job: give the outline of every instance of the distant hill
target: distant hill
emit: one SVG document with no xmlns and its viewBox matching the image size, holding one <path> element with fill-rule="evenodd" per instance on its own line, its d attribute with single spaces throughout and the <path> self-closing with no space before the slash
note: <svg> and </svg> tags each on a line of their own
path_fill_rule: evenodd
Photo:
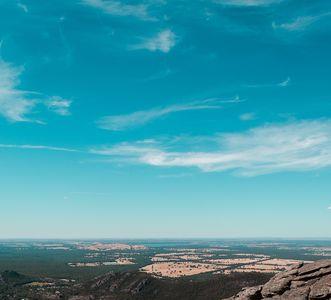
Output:
<svg viewBox="0 0 331 300">
<path fill-rule="evenodd" d="M 31 278 L 31 277 L 20 274 L 14 271 L 5 271 L 0 274 L 0 298 L 1 300 L 6 299 L 15 299 L 16 292 L 15 292 L 17 289 L 20 290 L 22 286 L 29 283 L 34 281 L 35 279 Z M 21 294 L 20 292 L 17 294 Z"/>
<path fill-rule="evenodd" d="M 212 277 L 196 278 L 191 277 L 174 279 L 164 279 L 156 278 L 148 274 L 137 271 L 115 273 L 111 272 L 82 283 L 76 283 L 71 281 L 48 279 L 34 279 L 17 273 L 12 271 L 7 271 L 1 274 L 2 281 L 0 283 L 0 300 L 23 299 L 46 299 L 95 300 L 161 300 L 217 300 L 221 298 L 227 297 L 239 291 L 246 286 L 252 286 L 262 284 L 268 281 L 272 276 L 268 274 L 252 273 L 224 275 L 216 275 Z"/>
<path fill-rule="evenodd" d="M 156 278 L 144 273 L 138 272 L 129 272 L 125 273 L 111 273 L 98 277 L 84 285 L 83 291 L 87 294 L 93 295 L 98 299 L 108 294 L 107 299 L 117 299 L 115 300 L 133 299 L 150 300 L 154 299 L 167 300 L 174 299 L 193 300 L 218 299 L 222 296 L 230 295 L 232 291 L 238 290 L 246 284 L 251 286 L 256 282 L 266 282 L 270 277 L 270 275 L 254 273 L 242 274 L 223 275 L 197 280 L 193 280 L 188 277 L 179 279 L 162 279 Z"/>
<path fill-rule="evenodd" d="M 33 278 L 20 274 L 14 271 L 5 271 L 0 274 L 0 285 L 10 285 L 12 286 L 25 284 L 30 282 L 34 280 Z"/>
<path fill-rule="evenodd" d="M 322 260 L 313 263 L 305 264 L 300 264 L 293 266 L 290 270 L 277 274 L 269 281 L 266 284 L 254 287 L 244 289 L 238 294 L 226 299 L 229 300 L 261 300 L 265 299 L 284 300 L 327 300 L 331 299 L 331 260 Z"/>
</svg>

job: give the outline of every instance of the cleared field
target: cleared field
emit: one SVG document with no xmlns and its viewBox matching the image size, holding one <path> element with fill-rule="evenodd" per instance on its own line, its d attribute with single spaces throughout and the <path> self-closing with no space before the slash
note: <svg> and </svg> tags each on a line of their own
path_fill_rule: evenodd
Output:
<svg viewBox="0 0 331 300">
<path fill-rule="evenodd" d="M 225 268 L 214 264 L 203 263 L 185 262 L 165 262 L 163 263 L 155 263 L 141 268 L 141 271 L 152 274 L 159 277 L 172 277 L 172 278 L 195 275 L 203 273 L 216 271 Z"/>
</svg>

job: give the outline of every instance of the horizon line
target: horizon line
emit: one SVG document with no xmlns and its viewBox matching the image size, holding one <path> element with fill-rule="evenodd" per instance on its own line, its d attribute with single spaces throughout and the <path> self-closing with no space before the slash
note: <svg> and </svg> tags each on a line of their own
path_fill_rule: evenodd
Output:
<svg viewBox="0 0 331 300">
<path fill-rule="evenodd" d="M 181 241 L 190 240 L 265 240 L 269 239 L 276 240 L 331 240 L 331 236 L 329 237 L 272 237 L 268 236 L 260 237 L 256 237 L 252 236 L 250 237 L 182 237 L 184 238 L 176 237 L 160 237 L 162 238 L 154 237 L 138 237 L 132 238 L 126 237 L 121 238 L 103 237 L 71 237 L 73 238 L 67 237 L 20 237 L 4 238 L 0 237 L 0 241 L 9 240 L 9 241 L 20 240 L 64 240 L 62 241 L 77 240 L 93 241 L 104 240 L 112 240 L 116 241 L 123 240 L 183 240 Z"/>
</svg>

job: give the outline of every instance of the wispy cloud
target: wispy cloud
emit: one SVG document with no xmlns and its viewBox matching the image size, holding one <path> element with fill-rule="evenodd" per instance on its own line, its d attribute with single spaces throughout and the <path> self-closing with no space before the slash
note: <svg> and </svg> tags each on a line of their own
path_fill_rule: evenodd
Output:
<svg viewBox="0 0 331 300">
<path fill-rule="evenodd" d="M 157 80 L 163 79 L 176 72 L 176 71 L 173 70 L 169 68 L 165 68 L 165 69 L 151 75 L 141 79 L 142 82 L 147 82 Z"/>
<path fill-rule="evenodd" d="M 278 24 L 275 22 L 272 23 L 272 27 L 275 29 L 279 29 L 288 31 L 292 32 L 299 31 L 303 31 L 305 30 L 316 22 L 326 17 L 331 16 L 331 12 L 313 16 L 301 16 L 287 23 L 282 23 Z"/>
<path fill-rule="evenodd" d="M 68 152 L 79 152 L 78 150 L 74 149 L 59 147 L 48 146 L 42 145 L 36 145 L 22 144 L 24 145 L 16 144 L 0 144 L 0 148 L 8 148 L 21 149 L 40 150 L 61 151 Z"/>
<path fill-rule="evenodd" d="M 258 7 L 269 6 L 275 4 L 281 3 L 284 0 L 214 0 L 214 2 L 220 4 L 228 6 L 233 6 L 252 7 Z"/>
<path fill-rule="evenodd" d="M 138 50 L 143 49 L 148 50 L 153 52 L 158 51 L 165 53 L 168 53 L 176 44 L 177 37 L 176 36 L 170 29 L 166 29 L 162 31 L 161 31 L 154 36 L 149 38 L 145 38 L 139 43 L 130 47 L 131 50 Z"/>
<path fill-rule="evenodd" d="M 328 209 L 331 210 L 331 206 L 329 206 Z"/>
<path fill-rule="evenodd" d="M 275 124 L 254 128 L 242 133 L 221 134 L 213 137 L 215 149 L 207 151 L 173 150 L 174 145 L 167 145 L 155 142 L 151 143 L 122 143 L 109 148 L 95 149 L 90 151 L 97 154 L 121 158 L 125 161 L 160 167 L 196 167 L 205 172 L 214 172 L 231 171 L 243 176 L 253 176 L 277 172 L 314 170 L 331 166 L 331 120 L 317 120 L 315 121 L 302 121 L 286 124 Z M 178 138 L 176 147 L 180 149 L 180 140 Z M 201 148 L 206 147 L 204 143 Z"/>
<path fill-rule="evenodd" d="M 254 113 L 243 113 L 245 114 L 241 114 L 239 117 L 240 120 L 243 121 L 248 121 L 255 120 L 256 118 L 256 114 Z"/>
<path fill-rule="evenodd" d="M 30 12 L 29 11 L 27 5 L 24 4 L 20 2 L 19 3 L 18 1 L 17 6 L 26 13 Z"/>
<path fill-rule="evenodd" d="M 289 77 L 288 76 L 285 80 L 277 84 L 279 87 L 285 87 L 289 86 L 291 82 L 291 78 Z"/>
<path fill-rule="evenodd" d="M 37 105 L 45 105 L 49 107 L 49 109 L 58 114 L 67 115 L 69 114 L 70 101 L 61 98 L 57 96 L 51 97 L 47 99 L 48 97 L 40 93 L 32 91 L 25 91 L 19 88 L 20 82 L 20 77 L 25 68 L 21 67 L 18 67 L 6 62 L 0 58 L 0 114 L 8 120 L 14 122 L 41 122 L 31 119 L 29 115 Z"/>
<path fill-rule="evenodd" d="M 252 84 L 248 84 L 244 85 L 244 87 L 251 88 L 265 88 L 282 87 L 286 87 L 290 85 L 291 83 L 291 79 L 292 78 L 288 77 L 284 80 L 279 82 L 271 83 Z"/>
<path fill-rule="evenodd" d="M 83 3 L 90 6 L 101 10 L 105 13 L 116 16 L 130 16 L 135 17 L 139 19 L 146 20 L 153 20 L 155 19 L 148 15 L 148 6 L 145 4 L 126 4 L 119 1 L 107 0 L 83 0 Z"/>
<path fill-rule="evenodd" d="M 47 107 L 52 111 L 59 115 L 63 116 L 67 116 L 71 114 L 70 112 L 70 108 L 72 101 L 58 96 L 52 96 L 46 103 Z"/>
<path fill-rule="evenodd" d="M 26 116 L 32 109 L 35 105 L 35 101 L 31 100 L 28 92 L 22 91 L 17 88 L 20 83 L 19 77 L 23 71 L 23 67 L 16 67 L 0 59 L 0 114 L 9 120 L 14 121 L 30 121 Z"/>
<path fill-rule="evenodd" d="M 101 128 L 113 131 L 118 131 L 130 129 L 136 127 L 141 126 L 154 120 L 167 115 L 178 112 L 185 111 L 199 110 L 212 109 L 221 109 L 221 104 L 231 102 L 235 103 L 242 101 L 238 98 L 231 100 L 224 100 L 216 98 L 212 98 L 210 99 L 206 99 L 204 100 L 181 104 L 177 104 L 164 107 L 159 107 L 148 110 L 141 111 L 137 111 L 129 114 L 119 115 L 106 116 L 97 121 L 97 125 Z"/>
</svg>

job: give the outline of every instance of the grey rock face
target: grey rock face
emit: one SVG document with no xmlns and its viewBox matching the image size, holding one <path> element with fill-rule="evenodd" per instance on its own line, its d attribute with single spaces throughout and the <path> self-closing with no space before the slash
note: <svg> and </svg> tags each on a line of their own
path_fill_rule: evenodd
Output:
<svg viewBox="0 0 331 300">
<path fill-rule="evenodd" d="M 331 260 L 323 260 L 307 264 L 300 264 L 293 266 L 290 270 L 277 274 L 268 282 L 264 286 L 252 287 L 244 289 L 236 295 L 226 300 L 261 300 L 265 299 L 276 300 L 331 300 Z"/>
<path fill-rule="evenodd" d="M 252 300 L 259 299 L 261 298 L 261 294 L 262 286 L 256 286 L 258 287 L 254 287 L 243 289 L 238 295 L 239 299 L 247 299 Z"/>
<path fill-rule="evenodd" d="M 327 275 L 322 278 L 314 283 L 310 288 L 310 299 L 330 299 L 331 297 L 331 275 Z"/>
</svg>

